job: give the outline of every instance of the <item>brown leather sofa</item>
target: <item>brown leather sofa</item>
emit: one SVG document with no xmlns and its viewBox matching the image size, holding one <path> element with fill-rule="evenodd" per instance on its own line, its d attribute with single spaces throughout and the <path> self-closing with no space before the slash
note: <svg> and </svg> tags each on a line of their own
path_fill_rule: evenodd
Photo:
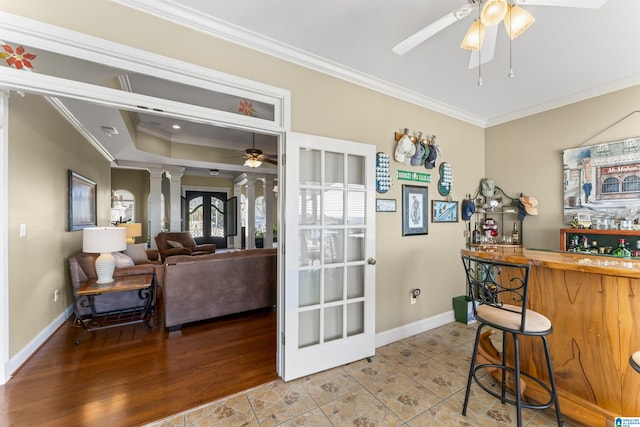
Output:
<svg viewBox="0 0 640 427">
<path fill-rule="evenodd" d="M 198 245 L 188 231 L 181 232 L 160 232 L 155 238 L 157 247 L 163 263 L 167 257 L 174 255 L 202 255 L 212 253 L 214 253 L 216 248 L 215 244 L 206 244 Z"/>
<path fill-rule="evenodd" d="M 196 256 L 171 256 L 166 259 L 160 278 L 165 312 L 165 326 L 170 330 L 180 329 L 183 324 L 276 305 L 277 274 L 277 249 L 253 249 L 239 251 Z"/>
<path fill-rule="evenodd" d="M 99 254 L 87 253 L 82 252 L 72 256 L 68 260 L 72 285 L 75 299 L 77 290 L 88 281 L 97 278 L 95 267 L 95 261 Z M 95 299 L 94 308 L 97 313 L 103 313 L 126 309 L 140 305 L 140 299 L 138 295 L 138 291 L 121 291 L 123 292 L 104 293 Z M 154 274 L 158 268 L 163 269 L 162 264 L 150 262 L 146 264 L 140 264 L 128 267 L 116 268 L 113 275 L 114 278 L 138 275 Z M 91 315 L 91 308 L 79 302 L 75 304 L 76 315 L 82 317 Z M 153 258 L 153 249 L 151 255 Z"/>
</svg>

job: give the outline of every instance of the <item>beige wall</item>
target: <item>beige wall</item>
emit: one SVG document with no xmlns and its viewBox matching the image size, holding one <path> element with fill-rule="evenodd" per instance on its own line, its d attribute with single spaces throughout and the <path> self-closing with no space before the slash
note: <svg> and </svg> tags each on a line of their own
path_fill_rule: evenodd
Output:
<svg viewBox="0 0 640 427">
<path fill-rule="evenodd" d="M 524 246 L 536 248 L 559 249 L 559 229 L 563 227 L 562 221 L 563 215 L 563 150 L 605 142 L 640 136 L 640 112 L 632 113 L 640 109 L 640 85 L 615 92 L 486 129 L 486 175 L 491 178 L 509 194 L 523 193 L 535 196 L 539 202 L 539 215 L 526 217 L 524 223 Z M 631 113 L 627 119 L 620 120 Z"/>
<path fill-rule="evenodd" d="M 5 0 L 2 6 L 4 10 L 133 46 L 290 90 L 292 95 L 292 131 L 357 141 L 375 145 L 376 149 L 392 155 L 395 147 L 394 133 L 405 127 L 437 135 L 444 161 L 451 163 L 454 177 L 453 200 L 460 200 L 477 186 L 484 169 L 484 130 L 480 128 L 352 84 L 243 48 L 207 36 L 145 15 L 105 0 L 85 1 L 44 2 L 35 0 Z M 397 199 L 398 211 L 394 213 L 377 213 L 376 218 L 376 246 L 378 262 L 376 266 L 376 331 L 382 332 L 452 310 L 451 297 L 464 293 L 464 282 L 459 259 L 459 250 L 465 243 L 463 222 L 429 224 L 429 235 L 402 237 L 401 181 L 394 181 L 391 191 L 378 197 Z M 443 199 L 437 193 L 438 170 L 431 170 L 433 183 L 429 185 L 429 199 Z M 416 305 L 410 305 L 409 292 L 419 286 L 423 292 Z M 421 171 L 426 169 L 402 165 L 399 169 Z M 395 175 L 399 165 L 392 161 L 391 172 Z M 118 22 L 118 31 L 113 30 L 113 22 Z M 25 333 L 27 340 L 34 333 Z"/>
<path fill-rule="evenodd" d="M 46 327 L 73 302 L 66 258 L 82 249 L 82 231 L 67 232 L 68 170 L 70 169 L 96 182 L 98 193 L 97 205 L 98 225 L 107 226 L 109 221 L 110 185 L 110 163 L 91 146 L 41 97 L 33 95 L 20 96 L 14 93 L 10 96 L 9 109 L 9 287 L 10 325 L 9 352 L 12 357 Z M 26 224 L 26 238 L 19 238 L 19 224 Z M 54 289 L 59 289 L 61 293 L 58 302 L 54 302 Z"/>
</svg>

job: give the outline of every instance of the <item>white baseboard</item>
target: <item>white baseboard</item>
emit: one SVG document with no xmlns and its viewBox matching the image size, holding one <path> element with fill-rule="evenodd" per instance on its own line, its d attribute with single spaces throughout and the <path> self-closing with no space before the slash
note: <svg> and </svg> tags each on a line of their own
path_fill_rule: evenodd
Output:
<svg viewBox="0 0 640 427">
<path fill-rule="evenodd" d="M 71 304 L 44 329 L 35 337 L 13 357 L 6 362 L 4 368 L 5 376 L 1 384 L 6 383 L 16 371 L 19 367 L 23 365 L 48 338 L 60 327 L 73 312 Z"/>
<path fill-rule="evenodd" d="M 408 324 L 389 330 L 376 334 L 376 348 L 424 332 L 449 323 L 453 322 L 455 319 L 453 310 L 452 310 L 412 323 Z"/>
</svg>

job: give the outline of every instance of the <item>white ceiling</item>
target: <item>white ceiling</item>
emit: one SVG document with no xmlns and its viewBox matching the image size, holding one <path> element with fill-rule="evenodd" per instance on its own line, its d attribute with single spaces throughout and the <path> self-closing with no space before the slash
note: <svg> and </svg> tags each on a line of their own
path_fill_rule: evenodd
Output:
<svg viewBox="0 0 640 427">
<path fill-rule="evenodd" d="M 114 0 L 120 3 L 275 55 L 389 93 L 481 126 L 489 126 L 640 83 L 640 59 L 637 44 L 640 39 L 640 0 L 609 0 L 600 9 L 588 9 L 542 6 L 524 6 L 536 19 L 534 25 L 512 43 L 514 78 L 509 79 L 509 40 L 503 27 L 499 28 L 494 60 L 482 66 L 483 86 L 477 86 L 478 69 L 468 69 L 469 52 L 459 47 L 462 38 L 473 21 L 472 15 L 451 25 L 403 56 L 396 55 L 390 48 L 407 37 L 467 2 L 462 0 L 267 0 Z"/>
</svg>

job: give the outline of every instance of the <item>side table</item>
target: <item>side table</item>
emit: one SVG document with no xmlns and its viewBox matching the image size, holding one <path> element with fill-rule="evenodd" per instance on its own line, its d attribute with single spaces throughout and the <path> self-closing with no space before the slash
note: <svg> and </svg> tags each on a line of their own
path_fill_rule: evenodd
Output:
<svg viewBox="0 0 640 427">
<path fill-rule="evenodd" d="M 84 284 L 76 293 L 74 301 L 74 311 L 84 330 L 82 334 L 76 341 L 77 346 L 81 343 L 86 333 L 91 331 L 139 323 L 144 323 L 150 331 L 152 327 L 150 320 L 154 310 L 156 295 L 156 279 L 154 273 L 145 275 L 137 275 L 118 278 L 109 283 L 98 284 L 95 279 Z M 104 294 L 114 292 L 137 291 L 141 304 L 112 311 L 98 312 L 95 308 L 95 300 Z M 79 307 L 90 307 L 91 314 L 80 315 Z"/>
</svg>

